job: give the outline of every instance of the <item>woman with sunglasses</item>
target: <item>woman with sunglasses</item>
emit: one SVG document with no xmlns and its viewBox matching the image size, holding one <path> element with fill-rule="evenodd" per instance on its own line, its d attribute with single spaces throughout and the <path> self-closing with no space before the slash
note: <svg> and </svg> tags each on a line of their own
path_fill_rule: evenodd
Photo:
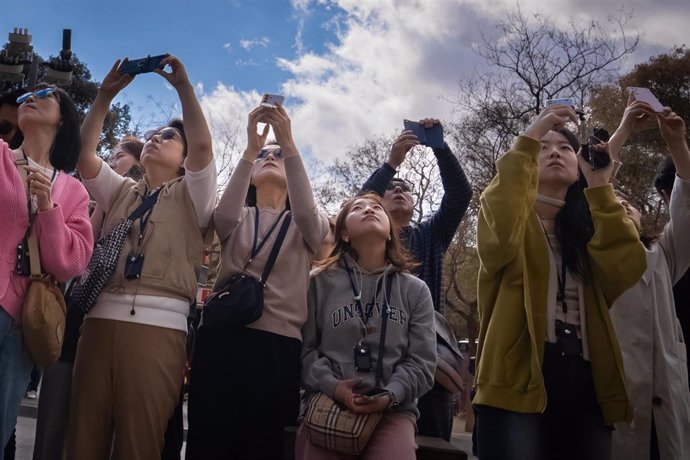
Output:
<svg viewBox="0 0 690 460">
<path fill-rule="evenodd" d="M 211 221 L 216 191 L 216 171 L 211 148 L 211 136 L 183 64 L 175 56 L 168 56 L 157 71 L 178 92 L 185 122 L 174 120 L 167 126 L 149 133 L 141 154 L 144 177 L 137 182 L 118 174 L 95 154 L 105 117 L 112 99 L 135 78 L 131 75 L 121 75 L 118 70 L 122 62 L 117 60 L 103 81 L 93 105 L 82 126 L 83 149 L 77 166 L 86 186 L 106 214 L 101 235 L 107 234 L 153 194 L 154 204 L 134 225 L 124 244 L 117 267 L 93 307 L 86 316 L 81 331 L 74 368 L 70 421 L 66 443 L 67 459 L 107 459 L 113 453 L 116 458 L 139 459 L 160 458 L 166 426 L 177 404 L 186 362 L 185 343 L 189 305 L 196 297 L 196 284 L 204 247 L 210 243 L 212 234 Z M 170 66 L 171 72 L 164 71 L 162 66 Z"/>
<path fill-rule="evenodd" d="M 610 181 L 614 163 L 596 170 L 582 157 L 578 140 L 564 127 L 567 121 L 577 122 L 578 116 L 571 107 L 556 105 L 544 109 L 497 164 L 497 174 L 482 194 L 477 234 L 480 268 L 478 277 L 479 347 L 477 355 L 476 392 L 478 454 L 480 459 L 605 459 L 611 456 L 611 425 L 632 417 L 632 406 L 628 398 L 621 354 L 608 310 L 616 299 L 639 280 L 646 267 L 645 254 L 635 227 L 614 194 Z"/>
<path fill-rule="evenodd" d="M 249 115 L 247 131 L 248 144 L 233 173 L 214 215 L 214 225 L 222 245 L 222 261 L 215 287 L 222 287 L 231 276 L 245 271 L 259 280 L 288 208 L 292 219 L 264 290 L 263 316 L 245 327 L 213 335 L 205 331 L 202 318 L 192 364 L 189 401 L 189 427 L 186 459 L 273 459 L 282 457 L 284 427 L 296 424 L 299 401 L 298 395 L 301 341 L 301 328 L 307 317 L 307 290 L 312 259 L 329 233 L 328 217 L 317 210 L 308 177 L 299 152 L 293 140 L 290 120 L 283 106 L 255 108 Z M 247 266 L 256 240 L 261 241 L 274 228 L 261 249 Z M 270 127 L 277 140 L 264 145 Z M 259 122 L 267 124 L 260 135 L 256 130 Z M 245 206 L 239 197 L 247 196 Z"/>
<path fill-rule="evenodd" d="M 0 262 L 0 446 L 4 449 L 15 425 L 21 401 L 30 379 L 32 362 L 24 345 L 21 326 L 23 304 L 30 282 L 27 266 L 18 263 L 19 245 L 24 247 L 29 230 L 37 236 L 42 271 L 58 282 L 64 282 L 81 273 L 91 257 L 93 242 L 88 213 L 88 194 L 82 185 L 69 174 L 76 166 L 80 151 L 79 117 L 73 101 L 65 91 L 52 86 L 43 86 L 18 98 L 18 126 L 25 136 L 22 143 L 14 152 L 4 141 L 0 141 Z M 18 168 L 24 169 L 27 178 L 20 172 Z M 24 165 L 16 165 L 17 160 Z"/>
</svg>

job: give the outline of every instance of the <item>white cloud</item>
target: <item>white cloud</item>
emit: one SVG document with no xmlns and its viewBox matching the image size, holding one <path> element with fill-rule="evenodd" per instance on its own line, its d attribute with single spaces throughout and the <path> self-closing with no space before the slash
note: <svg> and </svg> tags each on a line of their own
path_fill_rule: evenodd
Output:
<svg viewBox="0 0 690 460">
<path fill-rule="evenodd" d="M 232 44 L 228 42 L 223 44 L 223 48 L 229 53 L 231 53 L 233 49 Z"/>
<path fill-rule="evenodd" d="M 286 107 L 290 114 L 296 142 L 302 151 L 326 161 L 342 157 L 348 146 L 362 142 L 368 136 L 382 134 L 387 135 L 402 129 L 402 118 L 416 119 L 428 116 L 449 120 L 454 107 L 443 98 L 456 95 L 459 79 L 468 74 L 486 69 L 485 63 L 474 51 L 481 31 L 489 31 L 516 4 L 514 0 L 291 0 L 298 26 L 295 44 L 297 57 L 276 57 L 276 65 L 291 74 L 281 85 L 281 92 L 287 96 Z M 687 0 L 669 0 L 675 7 L 671 9 L 647 6 L 644 0 L 632 0 L 633 22 L 627 30 L 633 34 L 639 29 L 642 41 L 640 54 L 632 58 L 637 62 L 646 59 L 656 46 L 682 43 L 678 37 L 686 29 L 689 13 L 681 8 Z M 558 0 L 550 2 L 520 0 L 524 12 L 540 11 L 565 25 L 571 17 L 605 19 L 620 7 L 619 0 Z M 313 20 L 311 8 L 321 7 L 333 12 L 326 25 L 335 35 L 334 42 L 318 53 L 306 50 L 309 43 L 302 44 L 303 21 Z M 212 94 L 235 94 L 218 101 L 211 97 L 204 99 L 207 108 L 218 105 L 226 110 L 244 110 L 245 115 L 257 103 L 259 93 L 252 90 L 250 100 L 245 100 L 247 94 L 219 84 Z M 268 45 L 270 39 L 264 38 L 243 41 L 239 44 L 245 49 Z M 257 65 L 253 60 L 238 60 L 237 66 Z"/>
<path fill-rule="evenodd" d="M 269 45 L 270 41 L 269 38 L 265 36 L 257 39 L 241 39 L 239 43 L 242 48 L 248 51 L 258 46 L 265 48 Z"/>
</svg>

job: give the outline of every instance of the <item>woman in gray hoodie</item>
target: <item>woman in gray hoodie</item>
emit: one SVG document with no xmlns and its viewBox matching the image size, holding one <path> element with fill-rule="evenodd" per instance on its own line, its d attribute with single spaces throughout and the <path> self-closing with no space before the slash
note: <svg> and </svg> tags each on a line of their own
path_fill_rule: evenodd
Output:
<svg viewBox="0 0 690 460">
<path fill-rule="evenodd" d="M 338 214 L 335 230 L 336 243 L 331 255 L 312 276 L 308 298 L 308 319 L 303 327 L 302 370 L 302 384 L 308 397 L 322 392 L 354 413 L 385 412 L 361 457 L 366 458 L 394 458 L 398 460 L 415 458 L 415 422 L 419 414 L 416 405 L 416 400 L 432 387 L 436 360 L 433 305 L 429 291 L 424 282 L 407 272 L 415 265 L 400 244 L 398 232 L 378 196 L 370 194 L 348 200 Z M 310 442 L 304 424 L 297 433 L 296 459 L 337 459 L 340 454 L 320 447 Z M 388 310 L 384 348 L 380 349 L 380 334 L 383 329 L 382 314 Z M 365 396 L 377 386 L 383 390 L 383 396 L 372 398 Z M 380 381 L 376 381 L 378 360 L 382 360 Z"/>
</svg>

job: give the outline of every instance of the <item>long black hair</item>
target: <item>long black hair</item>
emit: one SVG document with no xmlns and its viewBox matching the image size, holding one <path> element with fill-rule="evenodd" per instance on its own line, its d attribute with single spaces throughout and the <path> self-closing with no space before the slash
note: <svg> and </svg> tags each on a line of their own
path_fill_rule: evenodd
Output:
<svg viewBox="0 0 690 460">
<path fill-rule="evenodd" d="M 61 120 L 53 144 L 49 159 L 52 166 L 56 169 L 69 173 L 75 170 L 79 158 L 81 147 L 80 127 L 81 125 L 79 115 L 75 105 L 70 95 L 64 90 L 58 87 L 51 85 L 41 84 L 34 87 L 34 91 L 46 88 L 54 88 L 59 101 Z"/>
<path fill-rule="evenodd" d="M 587 246 L 594 233 L 594 228 L 588 203 L 583 193 L 588 184 L 578 166 L 578 179 L 568 188 L 565 199 L 565 205 L 558 213 L 555 220 L 555 234 L 561 249 L 561 256 L 567 268 L 572 273 L 583 277 L 589 272 Z M 580 144 L 575 134 L 566 129 L 556 131 L 565 137 L 576 153 L 580 150 Z"/>
</svg>

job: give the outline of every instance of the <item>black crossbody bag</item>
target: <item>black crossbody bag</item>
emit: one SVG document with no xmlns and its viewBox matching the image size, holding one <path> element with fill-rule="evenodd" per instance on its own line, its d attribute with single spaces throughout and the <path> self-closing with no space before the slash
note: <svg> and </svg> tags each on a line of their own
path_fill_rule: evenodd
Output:
<svg viewBox="0 0 690 460">
<path fill-rule="evenodd" d="M 242 327 L 257 320 L 262 316 L 264 304 L 263 290 L 277 258 L 291 221 L 291 214 L 284 210 L 257 247 L 258 225 L 258 219 L 259 213 L 257 208 L 255 215 L 255 228 L 254 243 L 251 255 L 242 272 L 234 275 L 218 290 L 209 296 L 204 305 L 199 328 L 214 331 L 225 331 Z M 283 214 L 286 214 L 270 253 L 261 276 L 258 280 L 246 272 L 247 268 L 264 245 L 275 229 Z"/>
</svg>

